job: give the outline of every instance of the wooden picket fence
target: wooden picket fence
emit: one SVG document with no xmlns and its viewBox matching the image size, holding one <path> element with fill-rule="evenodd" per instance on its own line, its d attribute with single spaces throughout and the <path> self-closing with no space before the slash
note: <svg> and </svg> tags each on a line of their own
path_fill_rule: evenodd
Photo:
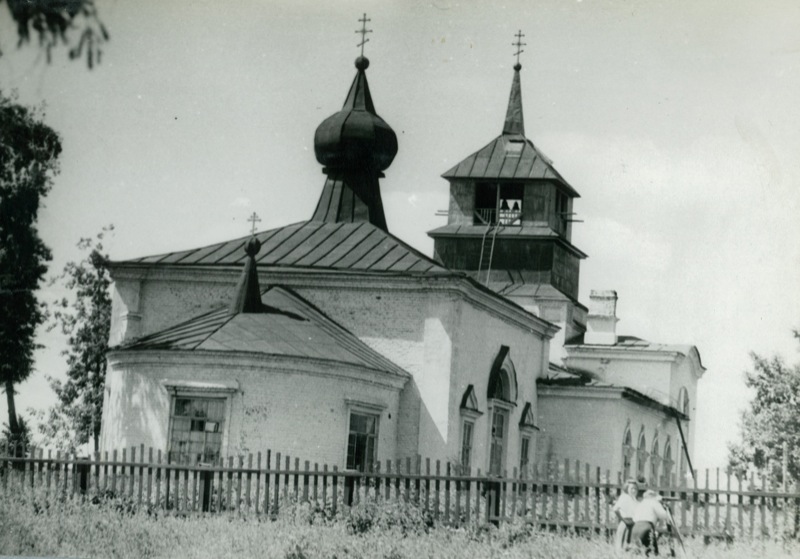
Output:
<svg viewBox="0 0 800 559">
<path fill-rule="evenodd" d="M 621 476 L 570 460 L 536 464 L 527 472 L 495 477 L 476 472 L 458 472 L 451 464 L 419 458 L 380 462 L 367 472 L 341 470 L 268 451 L 221 459 L 217 463 L 191 466 L 166 462 L 161 452 L 141 447 L 83 457 L 38 449 L 0 449 L 0 490 L 4 497 L 26 492 L 45 502 L 60 499 L 112 500 L 127 510 L 161 511 L 171 514 L 231 514 L 276 517 L 304 506 L 306 512 L 331 518 L 350 507 L 372 503 L 392 502 L 417 507 L 429 522 L 458 526 L 519 521 L 546 529 L 607 536 L 617 527 L 612 506 L 620 492 Z M 774 487 L 766 477 L 739 478 L 706 470 L 704 486 L 671 483 L 657 488 L 670 508 L 677 527 L 682 534 L 720 540 L 797 537 L 800 524 L 800 495 L 795 484 L 790 490 Z"/>
</svg>

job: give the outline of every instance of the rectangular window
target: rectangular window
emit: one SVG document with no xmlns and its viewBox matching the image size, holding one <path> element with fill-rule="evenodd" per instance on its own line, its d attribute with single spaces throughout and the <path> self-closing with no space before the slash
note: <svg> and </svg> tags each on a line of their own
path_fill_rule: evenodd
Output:
<svg viewBox="0 0 800 559">
<path fill-rule="evenodd" d="M 195 464 L 199 462 L 216 462 L 220 456 L 224 423 L 225 405 L 225 399 L 219 398 L 199 398 L 175 397 L 173 408 L 168 459 L 171 463 L 190 464 Z"/>
<path fill-rule="evenodd" d="M 529 465 L 530 459 L 530 437 L 526 436 L 521 437 L 520 452 L 520 473 L 525 472 Z"/>
<path fill-rule="evenodd" d="M 346 468 L 363 472 L 368 471 L 376 461 L 376 452 L 379 416 L 371 414 L 356 412 L 351 412 L 348 439 Z"/>
<path fill-rule="evenodd" d="M 489 473 L 492 475 L 502 475 L 505 443 L 506 419 L 506 411 L 499 409 L 494 409 L 492 419 L 490 453 L 490 462 Z"/>
<path fill-rule="evenodd" d="M 474 426 L 472 422 L 464 421 L 462 425 L 462 435 L 461 458 L 461 466 L 464 474 L 469 474 L 471 467 L 471 459 L 473 443 L 473 428 Z"/>
</svg>

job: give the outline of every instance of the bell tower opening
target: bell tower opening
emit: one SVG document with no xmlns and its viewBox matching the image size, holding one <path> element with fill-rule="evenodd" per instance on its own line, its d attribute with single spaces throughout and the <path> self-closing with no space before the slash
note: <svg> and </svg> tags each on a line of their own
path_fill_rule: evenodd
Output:
<svg viewBox="0 0 800 559">
<path fill-rule="evenodd" d="M 523 198 L 524 186 L 518 183 L 507 184 L 484 182 L 480 182 L 475 184 L 475 211 L 473 221 L 474 225 L 491 225 L 522 226 L 523 204 Z"/>
</svg>

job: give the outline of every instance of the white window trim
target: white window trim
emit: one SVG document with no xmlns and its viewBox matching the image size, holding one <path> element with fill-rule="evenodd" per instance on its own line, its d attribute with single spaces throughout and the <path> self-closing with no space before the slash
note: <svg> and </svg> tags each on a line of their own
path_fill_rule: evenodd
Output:
<svg viewBox="0 0 800 559">
<path fill-rule="evenodd" d="M 383 413 L 388 407 L 386 404 L 379 402 L 373 402 L 360 400 L 349 398 L 345 398 L 346 419 L 345 426 L 342 465 L 343 469 L 347 470 L 347 456 L 349 441 L 351 418 L 352 413 L 358 413 L 364 415 L 371 415 L 377 418 L 375 442 L 375 462 L 379 461 L 379 454 L 381 431 L 381 421 Z"/>
<path fill-rule="evenodd" d="M 237 388 L 201 387 L 189 386 L 189 383 L 161 381 L 167 389 L 170 397 L 165 453 L 168 458 L 172 442 L 172 432 L 176 401 L 179 398 L 210 399 L 224 399 L 225 410 L 223 414 L 225 423 L 223 427 L 220 451 L 220 456 L 227 456 L 230 434 L 230 428 L 232 417 L 232 396 L 238 389 L 238 381 Z"/>
</svg>

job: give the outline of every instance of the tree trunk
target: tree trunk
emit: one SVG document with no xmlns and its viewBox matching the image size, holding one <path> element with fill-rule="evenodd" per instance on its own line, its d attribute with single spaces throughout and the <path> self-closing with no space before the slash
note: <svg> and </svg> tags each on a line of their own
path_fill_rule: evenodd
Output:
<svg viewBox="0 0 800 559">
<path fill-rule="evenodd" d="M 19 424 L 18 424 L 14 398 L 14 390 L 13 383 L 9 378 L 5 382 L 5 389 L 7 396 L 7 400 L 9 419 L 9 431 L 12 436 L 19 434 Z"/>
</svg>

